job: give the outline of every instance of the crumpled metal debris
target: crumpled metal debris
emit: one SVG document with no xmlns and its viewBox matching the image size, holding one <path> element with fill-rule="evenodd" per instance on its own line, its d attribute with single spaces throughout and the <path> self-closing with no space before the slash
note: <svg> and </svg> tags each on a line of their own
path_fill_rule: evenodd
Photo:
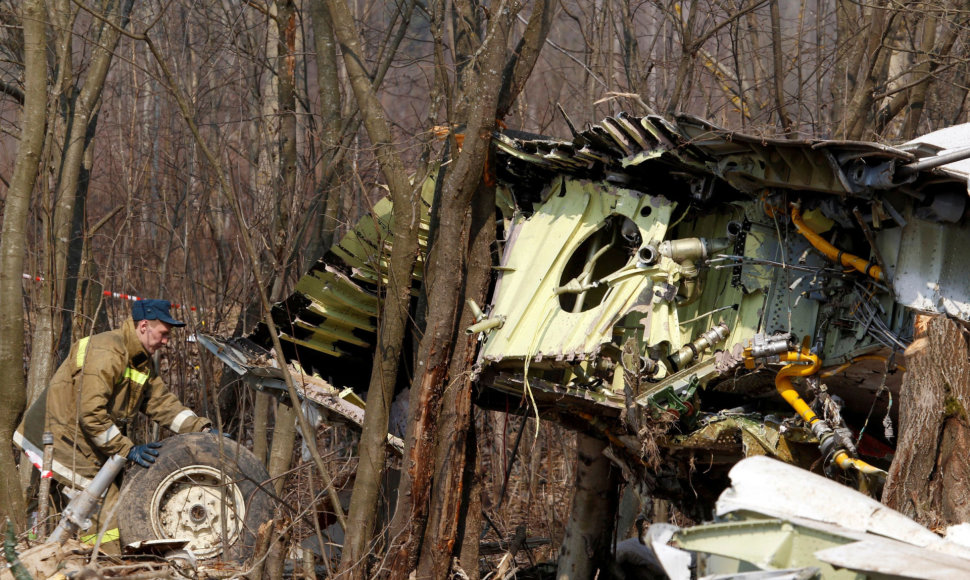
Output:
<svg viewBox="0 0 970 580">
<path fill-rule="evenodd" d="M 939 536 L 899 513 L 862 494 L 825 478 L 790 465 L 764 457 L 752 457 L 739 462 L 730 472 L 731 487 L 724 491 L 717 503 L 714 522 L 678 530 L 667 547 L 695 554 L 697 559 L 696 577 L 769 578 L 780 577 L 833 578 L 890 577 L 936 579 L 964 578 L 970 571 L 970 547 Z M 666 552 L 657 551 L 672 577 L 692 578 L 683 556 L 665 557 Z M 800 573 L 811 574 L 807 576 L 788 576 Z"/>
</svg>

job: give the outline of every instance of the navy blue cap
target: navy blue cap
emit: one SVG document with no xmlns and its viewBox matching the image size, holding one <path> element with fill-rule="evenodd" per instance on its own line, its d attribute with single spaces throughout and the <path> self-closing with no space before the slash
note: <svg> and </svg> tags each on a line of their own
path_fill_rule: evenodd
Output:
<svg viewBox="0 0 970 580">
<path fill-rule="evenodd" d="M 169 312 L 170 302 L 166 300 L 156 299 L 142 299 L 134 302 L 132 306 L 132 319 L 137 322 L 141 320 L 158 320 L 176 327 L 182 327 L 186 324 L 173 318 Z"/>
</svg>

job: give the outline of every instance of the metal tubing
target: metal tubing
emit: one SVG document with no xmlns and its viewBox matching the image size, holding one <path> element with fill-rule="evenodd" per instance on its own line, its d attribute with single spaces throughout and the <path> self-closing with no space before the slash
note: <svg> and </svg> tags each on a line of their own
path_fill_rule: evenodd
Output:
<svg viewBox="0 0 970 580">
<path fill-rule="evenodd" d="M 495 328 L 500 328 L 504 323 L 504 318 L 499 317 L 495 318 L 487 318 L 476 323 L 466 328 L 466 334 L 470 335 L 482 332 L 487 332 Z"/>
<path fill-rule="evenodd" d="M 863 361 L 872 360 L 876 361 L 887 362 L 888 358 L 881 355 L 872 354 L 868 355 L 862 355 L 855 357 L 849 361 L 841 364 L 833 368 L 827 369 L 819 374 L 821 378 L 828 378 L 838 374 L 854 364 Z M 904 371 L 907 369 L 903 365 L 894 364 L 892 370 L 899 370 Z"/>
<path fill-rule="evenodd" d="M 841 468 L 847 471 L 853 467 L 860 472 L 867 475 L 872 475 L 884 477 L 887 475 L 886 472 L 867 463 L 859 459 L 853 458 L 845 451 L 841 450 L 835 454 L 833 461 Z"/>
<path fill-rule="evenodd" d="M 793 386 L 790 377 L 802 377 L 814 374 L 820 366 L 820 362 L 817 356 L 811 353 L 795 351 L 789 351 L 778 355 L 781 362 L 789 362 L 777 374 L 775 380 L 776 389 L 782 397 L 802 418 L 810 427 L 820 420 L 819 418 L 804 401 Z"/>
<path fill-rule="evenodd" d="M 485 314 L 476 302 L 472 299 L 468 299 L 466 302 L 469 308 L 473 315 L 475 322 L 479 322 L 485 318 Z"/>
<path fill-rule="evenodd" d="M 924 170 L 931 169 L 936 167 L 970 158 L 970 147 L 965 147 L 945 154 L 932 156 L 923 158 L 918 161 L 898 167 L 897 173 L 902 176 L 906 176 Z"/>
<path fill-rule="evenodd" d="M 730 333 L 730 329 L 724 322 L 720 322 L 709 330 L 698 336 L 693 342 L 686 345 L 669 357 L 670 363 L 678 370 L 683 368 L 692 361 L 704 350 L 712 347 L 726 339 Z"/>
<path fill-rule="evenodd" d="M 68 505 L 65 509 L 60 522 L 49 538 L 47 543 L 60 543 L 67 539 L 67 535 L 76 531 L 88 529 L 92 523 L 90 517 L 97 507 L 101 497 L 124 467 L 126 459 L 118 455 L 113 455 L 103 465 L 90 484 L 79 493 Z"/>
</svg>

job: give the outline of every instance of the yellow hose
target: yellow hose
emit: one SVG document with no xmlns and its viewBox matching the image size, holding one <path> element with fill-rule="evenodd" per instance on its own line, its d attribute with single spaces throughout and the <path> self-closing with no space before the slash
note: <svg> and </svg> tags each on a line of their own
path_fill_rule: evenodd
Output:
<svg viewBox="0 0 970 580">
<path fill-rule="evenodd" d="M 867 275 L 878 281 L 883 281 L 883 273 L 880 267 L 855 255 L 843 252 L 829 243 L 815 232 L 803 221 L 800 210 L 796 205 L 791 204 L 791 219 L 799 233 L 804 237 L 818 250 L 831 260 L 836 262 L 843 266 L 852 268 L 859 272 Z"/>
<path fill-rule="evenodd" d="M 884 477 L 887 475 L 885 471 L 858 459 L 850 457 L 845 451 L 839 451 L 834 458 L 834 462 L 846 471 L 851 468 L 855 468 L 860 472 L 867 475 L 876 475 Z"/>
<path fill-rule="evenodd" d="M 779 393 L 810 427 L 821 420 L 804 401 L 794 387 L 789 377 L 797 376 L 802 377 L 811 375 L 818 371 L 821 363 L 817 356 L 808 352 L 790 351 L 779 355 L 779 360 L 789 363 L 778 372 L 775 381 L 776 389 Z M 856 469 L 863 474 L 885 476 L 886 472 L 859 459 L 853 458 L 844 451 L 838 451 L 833 460 L 842 470 Z"/>
<path fill-rule="evenodd" d="M 802 418 L 810 426 L 820 420 L 800 396 L 793 386 L 789 377 L 796 376 L 802 377 L 814 374 L 820 366 L 820 362 L 817 356 L 807 352 L 789 351 L 778 355 L 781 361 L 791 363 L 784 366 L 777 374 L 775 380 L 776 389 L 783 398 Z"/>
</svg>

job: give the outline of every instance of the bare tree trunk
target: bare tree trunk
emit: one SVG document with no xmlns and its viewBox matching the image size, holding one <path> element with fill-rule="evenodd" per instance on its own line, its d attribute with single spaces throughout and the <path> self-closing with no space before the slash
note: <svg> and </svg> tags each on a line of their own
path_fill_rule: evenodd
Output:
<svg viewBox="0 0 970 580">
<path fill-rule="evenodd" d="M 460 516 L 463 524 L 459 552 L 459 563 L 466 572 L 470 580 L 479 580 L 480 537 L 485 523 L 483 512 L 484 507 L 483 500 L 485 474 L 485 470 L 480 456 L 478 424 L 473 411 L 472 424 L 468 431 L 463 494 L 462 512 Z"/>
<path fill-rule="evenodd" d="M 970 517 L 970 468 L 966 459 L 966 451 L 970 446 L 970 422 L 967 410 L 970 406 L 970 351 L 968 347 L 967 332 L 949 318 L 920 316 L 917 321 L 917 338 L 906 351 L 906 372 L 901 386 L 899 440 L 882 498 L 883 502 L 928 527 L 935 528 L 967 521 Z"/>
<path fill-rule="evenodd" d="M 454 557 L 463 556 L 462 564 L 468 568 L 477 567 L 477 558 L 462 550 L 465 539 L 477 547 L 480 528 L 463 526 L 472 474 L 468 467 L 469 442 L 474 442 L 472 412 L 472 384 L 469 371 L 476 355 L 477 337 L 465 335 L 462 329 L 475 322 L 473 315 L 466 309 L 457 324 L 453 336 L 459 336 L 449 363 L 447 385 L 441 396 L 441 405 L 436 427 L 438 436 L 434 451 L 434 474 L 431 482 L 428 521 L 417 564 L 417 577 L 442 578 L 447 577 Z M 478 189 L 469 215 L 466 236 L 470 237 L 468 245 L 468 264 L 460 260 L 461 273 L 452 280 L 464 279 L 464 288 L 455 291 L 460 305 L 462 297 L 470 298 L 481 304 L 485 298 L 491 274 L 490 248 L 494 238 L 494 190 L 482 184 Z M 430 347 L 441 348 L 441 342 L 435 339 Z"/>
<path fill-rule="evenodd" d="M 416 198 L 419 189 L 411 187 L 402 161 L 394 146 L 389 123 L 366 70 L 358 35 L 350 10 L 344 0 L 327 0 L 327 6 L 336 36 L 341 47 L 344 62 L 369 139 L 375 148 L 381 172 L 389 187 L 393 206 L 392 244 L 387 275 L 388 283 L 384 293 L 374 362 L 367 398 L 367 410 L 361 436 L 357 477 L 352 496 L 340 569 L 351 578 L 365 578 L 367 574 L 365 562 L 375 523 L 380 484 L 385 464 L 385 448 L 390 406 L 393 395 L 404 337 L 410 301 L 411 278 L 418 251 L 419 202 Z"/>
<path fill-rule="evenodd" d="M 549 34 L 554 10 L 554 2 L 550 0 L 540 0 L 534 4 L 526 30 L 518 42 L 503 72 L 502 88 L 496 110 L 495 118 L 503 119 L 507 116 L 514 102 L 522 91 L 527 80 L 531 75 L 542 48 Z"/>
<path fill-rule="evenodd" d="M 22 13 L 24 34 L 25 85 L 21 135 L 12 179 L 4 201 L 2 235 L 0 239 L 0 375 L 5 377 L 0 392 L 0 436 L 0 441 L 10 442 L 26 400 L 26 389 L 23 370 L 24 358 L 24 315 L 22 303 L 22 279 L 28 212 L 37 174 L 46 125 L 47 87 L 46 34 L 47 15 L 44 0 L 25 0 Z M 8 445 L 0 454 L 0 522 L 9 517 L 22 530 L 25 520 L 24 500 L 13 456 Z M 25 471 L 32 468 L 29 463 L 24 462 Z"/>
<path fill-rule="evenodd" d="M 908 97 L 908 109 L 901 135 L 905 139 L 915 138 L 926 100 L 930 73 L 935 67 L 934 59 L 929 58 L 931 54 L 935 60 L 938 54 L 936 44 L 938 21 L 934 13 L 929 12 L 923 16 L 922 36 L 920 43 L 923 48 L 922 55 L 923 62 L 918 65 L 913 72 L 913 76 L 925 79 L 910 89 Z"/>
<path fill-rule="evenodd" d="M 278 36 L 279 45 L 277 62 L 279 121 L 279 179 L 273 193 L 275 202 L 273 231 L 276 245 L 273 249 L 275 272 L 271 295 L 276 299 L 283 294 L 283 286 L 288 268 L 289 252 L 287 240 L 292 239 L 287 230 L 290 219 L 288 205 L 295 195 L 297 155 L 296 142 L 295 51 L 296 35 L 296 20 L 295 7 L 292 0 L 282 0 L 278 4 L 279 12 L 278 21 L 281 27 Z M 281 475 L 290 468 L 297 426 L 296 415 L 301 409 L 277 404 L 269 469 L 278 493 L 282 490 L 284 479 Z M 316 446 L 315 433 L 304 433 L 306 446 Z"/>
<path fill-rule="evenodd" d="M 468 124 L 463 146 L 451 170 L 445 176 L 441 195 L 437 198 L 432 223 L 437 223 L 427 263 L 426 276 L 429 310 L 425 332 L 420 345 L 416 375 L 411 387 L 410 416 L 406 441 L 406 462 L 390 534 L 396 543 L 391 554 L 391 578 L 404 578 L 414 569 L 419 577 L 446 577 L 453 559 L 461 553 L 463 490 L 465 486 L 468 430 L 472 428 L 470 406 L 471 384 L 466 375 L 474 356 L 474 342 L 466 338 L 456 345 L 465 325 L 471 323 L 470 312 L 461 317 L 465 297 L 482 301 L 488 282 L 490 231 L 487 227 L 492 218 L 493 190 L 480 185 L 496 116 L 505 114 L 525 84 L 548 33 L 551 2 L 536 4 L 529 24 L 511 59 L 506 63 L 507 44 L 512 22 L 493 17 L 481 46 L 465 53 L 476 57 L 464 66 L 456 115 Z M 469 252 L 474 252 L 477 270 L 468 268 Z M 499 69 L 505 69 L 501 80 L 496 73 Z M 468 207 L 476 208 L 471 216 Z"/>
<path fill-rule="evenodd" d="M 676 71 L 673 90 L 664 110 L 669 114 L 682 110 L 690 92 L 691 78 L 694 72 L 695 50 L 695 40 L 693 34 L 693 30 L 697 14 L 697 3 L 691 2 L 686 19 L 677 14 L 677 25 L 680 29 L 681 39 L 681 52 Z"/>
<path fill-rule="evenodd" d="M 324 177 L 318 188 L 321 196 L 321 221 L 316 243 L 319 250 L 310 254 L 317 257 L 332 246 L 340 218 L 341 198 L 347 189 L 343 184 L 345 164 L 339 151 L 342 101 L 340 91 L 336 45 L 329 14 L 323 1 L 311 1 L 310 11 L 316 54 L 317 79 L 320 113 L 321 135 L 320 144 L 323 149 L 322 155 L 326 162 L 323 167 Z"/>
<path fill-rule="evenodd" d="M 846 121 L 844 139 L 859 140 L 867 138 L 867 128 L 873 117 L 874 92 L 877 85 L 884 84 L 891 51 L 884 41 L 890 34 L 895 19 L 899 16 L 899 12 L 891 12 L 886 6 L 886 2 L 877 2 L 865 8 L 868 14 L 865 47 L 856 56 L 862 59 L 861 76 L 845 112 Z"/>
<path fill-rule="evenodd" d="M 276 414 L 269 460 L 267 464 L 268 473 L 274 478 L 274 487 L 278 495 L 282 490 L 286 479 L 282 476 L 290 467 L 296 438 L 297 414 L 301 411 L 285 404 L 275 404 Z M 306 445 L 316 444 L 314 440 L 309 440 Z"/>
<path fill-rule="evenodd" d="M 83 85 L 72 102 L 67 139 L 61 156 L 59 181 L 57 185 L 51 230 L 51 245 L 47 259 L 49 266 L 46 270 L 43 285 L 43 302 L 31 344 L 32 352 L 28 383 L 28 404 L 37 398 L 46 385 L 54 369 L 53 351 L 58 330 L 58 314 L 64 307 L 68 250 L 71 242 L 69 238 L 78 191 L 82 164 L 91 126 L 95 122 L 102 92 L 115 48 L 121 35 L 120 30 L 126 25 L 134 0 L 123 0 L 109 5 L 113 10 L 103 16 L 111 23 L 99 22 L 99 42 L 94 49 Z"/>
<path fill-rule="evenodd" d="M 911 139 L 917 136 L 930 93 L 930 89 L 936 80 L 937 71 L 952 57 L 952 51 L 961 30 L 965 27 L 966 19 L 941 23 L 932 6 L 922 5 L 926 10 L 922 17 L 922 32 L 918 43 L 913 40 L 908 53 L 896 53 L 892 60 L 905 62 L 903 67 L 891 67 L 887 87 L 885 102 L 876 115 L 874 132 L 885 135 L 893 120 L 903 113 L 902 128 L 897 132 L 901 139 Z M 938 34 L 938 27 L 944 26 L 943 34 Z M 964 2 L 963 9 L 968 5 Z"/>
<path fill-rule="evenodd" d="M 778 0 L 770 0 L 770 9 L 772 40 L 772 57 L 774 85 L 773 89 L 779 122 L 782 130 L 787 135 L 791 135 L 793 128 L 791 119 L 786 111 L 784 82 L 785 78 L 785 68 L 783 62 L 783 52 L 780 16 L 780 10 Z"/>
<path fill-rule="evenodd" d="M 618 470 L 612 469 L 609 459 L 602 453 L 607 445 L 603 441 L 584 434 L 577 434 L 577 458 L 572 506 L 557 564 L 557 578 L 563 580 L 592 580 L 599 571 L 599 566 L 608 563 L 611 553 L 611 539 L 618 502 L 617 484 L 619 475 Z"/>
<path fill-rule="evenodd" d="M 259 392 L 254 392 L 253 417 L 253 452 L 256 457 L 267 465 L 269 459 L 267 455 L 268 445 L 268 418 L 271 405 L 273 401 L 272 397 L 269 393 Z"/>
</svg>

